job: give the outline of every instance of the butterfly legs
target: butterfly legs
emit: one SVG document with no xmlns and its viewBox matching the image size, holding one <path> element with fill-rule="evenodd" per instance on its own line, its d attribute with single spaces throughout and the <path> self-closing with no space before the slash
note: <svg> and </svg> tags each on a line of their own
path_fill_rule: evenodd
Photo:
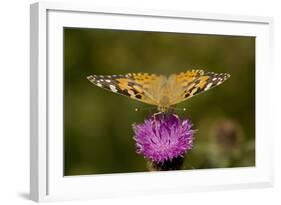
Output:
<svg viewBox="0 0 281 205">
<path fill-rule="evenodd" d="M 153 114 L 154 119 L 155 121 L 156 117 L 161 116 L 174 114 L 174 109 L 170 107 L 168 108 L 165 107 L 164 109 L 159 109 L 159 106 L 158 108 L 158 112 L 157 112 Z"/>
</svg>

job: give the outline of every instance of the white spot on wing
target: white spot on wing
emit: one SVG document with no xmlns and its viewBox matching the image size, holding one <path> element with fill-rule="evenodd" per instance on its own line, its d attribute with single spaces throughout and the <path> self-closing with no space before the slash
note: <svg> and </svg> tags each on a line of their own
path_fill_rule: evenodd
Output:
<svg viewBox="0 0 281 205">
<path fill-rule="evenodd" d="M 132 96 L 134 96 L 134 92 L 132 90 L 128 90 L 128 93 Z"/>
<path fill-rule="evenodd" d="M 213 83 L 209 83 L 205 88 L 204 90 L 206 91 L 207 90 L 213 85 Z"/>
<path fill-rule="evenodd" d="M 102 84 L 98 83 L 96 85 L 100 87 L 102 87 Z"/>
<path fill-rule="evenodd" d="M 116 87 L 113 85 L 109 85 L 109 87 L 111 90 L 111 91 L 116 93 L 117 91 Z"/>
<path fill-rule="evenodd" d="M 108 79 L 104 80 L 109 83 L 112 81 Z"/>
<path fill-rule="evenodd" d="M 96 79 L 91 75 L 87 77 L 88 80 L 92 82 Z"/>
</svg>

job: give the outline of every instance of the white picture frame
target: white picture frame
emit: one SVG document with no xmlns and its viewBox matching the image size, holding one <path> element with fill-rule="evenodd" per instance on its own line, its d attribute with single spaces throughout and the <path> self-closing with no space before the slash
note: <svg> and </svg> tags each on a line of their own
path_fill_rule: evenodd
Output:
<svg viewBox="0 0 281 205">
<path fill-rule="evenodd" d="M 93 5 L 54 3 L 45 3 L 32 3 L 30 13 L 30 52 L 31 56 L 30 63 L 30 106 L 31 110 L 30 147 L 30 198 L 38 202 L 45 201 L 79 199 L 150 194 L 213 190 L 258 187 L 268 187 L 273 185 L 273 137 L 268 133 L 270 129 L 270 121 L 272 114 L 266 109 L 269 105 L 271 84 L 268 77 L 271 69 L 273 19 L 269 17 L 248 16 L 176 11 L 165 11 L 117 8 L 98 8 Z M 67 177 L 63 176 L 62 106 L 62 68 L 63 64 L 62 57 L 62 28 L 66 26 L 72 27 L 103 28 L 179 32 L 187 32 L 194 33 L 255 36 L 256 40 L 256 167 L 222 169 L 192 170 L 168 172 L 157 172 L 117 174 Z"/>
</svg>

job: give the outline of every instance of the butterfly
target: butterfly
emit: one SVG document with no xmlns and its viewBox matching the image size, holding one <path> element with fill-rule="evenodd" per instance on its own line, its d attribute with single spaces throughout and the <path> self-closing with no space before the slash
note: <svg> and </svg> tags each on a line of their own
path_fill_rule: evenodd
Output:
<svg viewBox="0 0 281 205">
<path fill-rule="evenodd" d="M 172 74 L 168 76 L 145 73 L 130 73 L 123 75 L 91 75 L 87 77 L 90 82 L 97 86 L 108 90 L 112 92 L 120 94 L 145 103 L 157 106 L 158 111 L 165 112 L 171 107 L 188 99 L 198 94 L 206 91 L 222 83 L 230 77 L 230 74 L 224 73 L 205 72 L 204 70 L 189 70 L 176 74 Z"/>
</svg>

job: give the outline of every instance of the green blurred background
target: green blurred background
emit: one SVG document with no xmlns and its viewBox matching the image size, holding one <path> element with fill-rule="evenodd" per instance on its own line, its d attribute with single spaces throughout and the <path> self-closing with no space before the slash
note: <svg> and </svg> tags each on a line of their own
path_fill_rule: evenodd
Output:
<svg viewBox="0 0 281 205">
<path fill-rule="evenodd" d="M 64 169 L 65 175 L 76 175 L 110 173 L 119 173 L 147 171 L 146 160 L 135 152 L 135 144 L 133 138 L 132 124 L 142 122 L 153 110 L 149 109 L 138 112 L 133 111 L 135 107 L 146 108 L 150 106 L 107 91 L 91 84 L 85 77 L 91 74 L 103 75 L 114 74 L 125 74 L 129 72 L 144 72 L 169 75 L 191 69 L 202 69 L 215 72 L 226 72 L 231 74 L 231 78 L 221 85 L 186 101 L 178 105 L 178 107 L 187 107 L 187 112 L 177 112 L 182 117 L 191 119 L 197 132 L 194 142 L 194 148 L 188 152 L 185 158 L 184 169 L 198 169 L 255 166 L 255 37 L 209 35 L 130 31 L 91 29 L 65 28 L 64 33 Z"/>
</svg>

